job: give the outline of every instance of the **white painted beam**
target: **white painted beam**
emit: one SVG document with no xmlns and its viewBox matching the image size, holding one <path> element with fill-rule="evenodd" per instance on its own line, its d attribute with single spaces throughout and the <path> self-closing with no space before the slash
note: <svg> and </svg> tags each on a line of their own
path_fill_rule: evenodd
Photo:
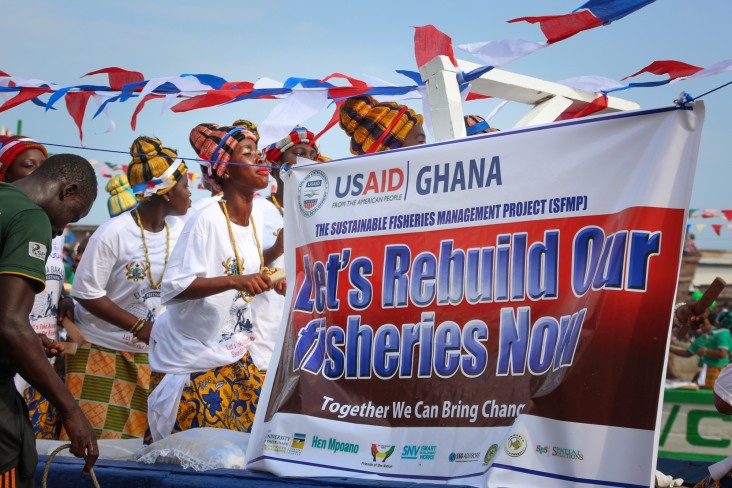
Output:
<svg viewBox="0 0 732 488">
<path fill-rule="evenodd" d="M 435 139 L 439 141 L 449 140 L 466 136 L 463 114 L 462 101 L 456 76 L 456 69 L 447 56 L 438 56 L 419 68 L 422 79 L 426 84 L 433 130 Z"/>
</svg>

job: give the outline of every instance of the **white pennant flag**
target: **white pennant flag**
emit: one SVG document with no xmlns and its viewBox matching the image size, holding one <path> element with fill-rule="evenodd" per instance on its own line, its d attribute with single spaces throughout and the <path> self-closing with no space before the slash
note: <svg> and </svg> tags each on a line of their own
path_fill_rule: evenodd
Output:
<svg viewBox="0 0 732 488">
<path fill-rule="evenodd" d="M 508 40 L 481 42 L 457 45 L 457 48 L 463 51 L 473 55 L 491 66 L 500 67 L 548 46 L 547 42 L 539 42 L 527 41 L 519 39 L 510 39 Z"/>
</svg>

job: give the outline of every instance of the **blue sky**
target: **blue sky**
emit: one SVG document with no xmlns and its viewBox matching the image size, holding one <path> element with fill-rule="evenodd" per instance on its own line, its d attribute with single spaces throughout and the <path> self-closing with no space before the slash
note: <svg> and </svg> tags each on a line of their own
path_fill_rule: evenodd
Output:
<svg viewBox="0 0 732 488">
<path fill-rule="evenodd" d="M 141 71 L 147 79 L 189 73 L 212 73 L 227 79 L 253 81 L 264 76 L 282 81 L 291 76 L 321 78 L 336 71 L 355 76 L 372 75 L 397 84 L 408 84 L 396 69 L 415 69 L 412 26 L 432 24 L 453 38 L 454 44 L 505 39 L 545 40 L 538 26 L 525 23 L 507 24 L 507 20 L 522 16 L 564 14 L 583 4 L 583 0 L 525 0 L 469 2 L 401 2 L 374 0 L 368 2 L 316 1 L 308 3 L 290 1 L 225 3 L 159 0 L 114 2 L 25 0 L 4 5 L 0 42 L 4 48 L 0 69 L 12 75 L 69 85 L 87 82 L 106 84 L 106 77 L 79 78 L 89 71 L 112 66 Z M 727 24 L 732 16 L 732 3 L 727 0 L 686 1 L 660 0 L 610 25 L 584 32 L 504 67 L 510 71 L 554 81 L 582 75 L 597 75 L 617 79 L 631 74 L 655 60 L 673 59 L 704 67 L 732 57 L 732 32 Z M 178 149 L 180 157 L 194 156 L 187 141 L 190 129 L 202 121 L 228 124 L 239 117 L 261 122 L 278 102 L 255 100 L 179 114 L 161 110 L 160 101 L 149 102 L 139 117 L 136 132 L 130 129 L 130 118 L 136 103 L 114 104 L 109 111 L 117 125 L 115 132 L 103 134 L 108 122 L 102 117 L 92 121 L 93 101 L 89 104 L 84 126 L 86 146 L 125 151 L 137 135 L 156 135 L 167 145 Z M 729 114 L 732 86 L 706 96 L 707 115 L 691 207 L 732 209 L 732 167 L 728 164 L 732 134 Z M 29 104 L 0 113 L 0 124 L 15 130 L 18 119 L 23 121 L 23 133 L 44 142 L 78 145 L 78 132 L 61 102 L 54 113 Z M 732 73 L 719 76 L 627 91 L 620 95 L 648 108 L 670 105 L 682 90 L 696 96 L 732 80 Z M 348 140 L 337 126 L 321 139 L 321 151 L 334 158 L 348 155 Z M 703 247 L 732 249 L 732 232 L 725 227 L 720 238 L 707 229 L 697 237 Z M 492 121 L 495 127 L 510 129 L 528 107 L 510 104 Z M 129 156 L 71 149 L 88 158 L 125 164 Z M 465 113 L 487 114 L 498 104 L 496 100 L 466 102 Z M 99 223 L 107 217 L 104 191 L 84 223 Z M 310 119 L 305 125 L 317 132 L 331 116 L 332 108 Z M 480 62 L 465 53 L 456 52 L 457 57 Z M 657 79 L 639 76 L 638 82 Z"/>
</svg>

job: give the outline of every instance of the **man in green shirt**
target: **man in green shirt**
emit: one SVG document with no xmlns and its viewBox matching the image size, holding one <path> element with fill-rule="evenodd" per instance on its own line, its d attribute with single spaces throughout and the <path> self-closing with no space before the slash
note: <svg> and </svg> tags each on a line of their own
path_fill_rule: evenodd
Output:
<svg viewBox="0 0 732 488">
<path fill-rule="evenodd" d="M 720 373 L 729 363 L 729 351 L 732 346 L 732 336 L 728 329 L 718 328 L 713 325 L 714 317 L 710 316 L 705 318 L 700 330 L 702 334 L 686 349 L 671 347 L 670 352 L 679 356 L 690 357 L 694 355 L 699 356 L 699 367 L 706 366 L 705 384 L 704 387 L 711 389 Z"/>
<path fill-rule="evenodd" d="M 85 458 L 84 474 L 90 470 L 99 454 L 93 429 L 66 388 L 46 359 L 47 354 L 54 355 L 62 351 L 62 346 L 50 340 L 41 342 L 29 323 L 29 315 L 33 306 L 35 294 L 43 290 L 45 283 L 45 262 L 51 247 L 51 238 L 61 234 L 68 223 L 77 221 L 87 214 L 96 197 L 97 183 L 94 170 L 85 158 L 69 154 L 60 154 L 47 159 L 43 165 L 28 176 L 10 184 L 0 183 L 0 289 L 2 293 L 2 305 L 0 309 L 0 486 L 32 487 L 37 460 L 33 430 L 28 418 L 25 403 L 15 389 L 12 377 L 18 373 L 58 409 L 72 444 L 71 451 L 74 455 Z"/>
</svg>

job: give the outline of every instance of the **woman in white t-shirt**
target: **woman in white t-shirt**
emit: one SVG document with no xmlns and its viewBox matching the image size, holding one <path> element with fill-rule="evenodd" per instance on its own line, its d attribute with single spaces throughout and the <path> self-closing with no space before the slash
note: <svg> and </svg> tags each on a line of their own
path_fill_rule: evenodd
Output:
<svg viewBox="0 0 732 488">
<path fill-rule="evenodd" d="M 268 184 L 268 170 L 257 150 L 255 135 L 243 127 L 220 127 L 215 124 L 202 124 L 192 129 L 190 139 L 200 158 L 211 162 L 208 175 L 224 190 L 221 200 L 204 208 L 189 219 L 171 256 L 170 267 L 163 281 L 161 301 L 168 306 L 156 325 L 151 338 L 150 364 L 153 373 L 148 413 L 150 430 L 145 442 L 157 441 L 171 433 L 198 427 L 222 428 L 247 432 L 251 429 L 256 401 L 247 386 L 256 372 L 247 353 L 257 324 L 253 323 L 250 303 L 254 296 L 274 288 L 264 267 L 265 259 L 262 244 L 264 218 L 253 203 L 254 193 Z"/>
<path fill-rule="evenodd" d="M 67 386 L 101 438 L 142 438 L 147 427 L 147 399 L 150 377 L 148 358 L 148 343 L 154 320 L 162 311 L 160 299 L 160 284 L 165 274 L 170 254 L 182 229 L 180 222 L 167 221 L 166 217 L 184 215 L 190 206 L 186 163 L 178 159 L 175 151 L 162 146 L 159 140 L 143 136 L 134 141 L 130 151 L 133 159 L 127 170 L 128 181 L 140 203 L 134 210 L 122 214 L 101 225 L 91 237 L 76 272 L 72 292 L 77 301 L 75 313 L 76 325 L 88 342 L 78 349 L 76 354 L 67 358 Z"/>
</svg>

